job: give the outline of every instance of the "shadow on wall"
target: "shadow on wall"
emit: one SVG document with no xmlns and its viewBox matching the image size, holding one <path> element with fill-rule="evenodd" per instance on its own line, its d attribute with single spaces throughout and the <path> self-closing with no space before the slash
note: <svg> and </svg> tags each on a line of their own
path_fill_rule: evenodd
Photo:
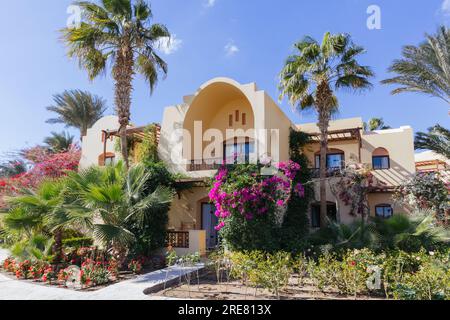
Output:
<svg viewBox="0 0 450 320">
<path fill-rule="evenodd" d="M 392 158 L 392 154 L 390 150 L 386 149 L 389 152 L 390 168 L 388 169 L 372 170 L 372 172 L 377 179 L 384 182 L 389 186 L 397 186 L 403 182 L 411 177 L 413 173 L 410 172 L 404 167 Z M 368 150 L 372 155 L 375 150 L 379 148 L 379 146 L 374 146 L 366 141 L 363 141 L 363 149 Z"/>
</svg>

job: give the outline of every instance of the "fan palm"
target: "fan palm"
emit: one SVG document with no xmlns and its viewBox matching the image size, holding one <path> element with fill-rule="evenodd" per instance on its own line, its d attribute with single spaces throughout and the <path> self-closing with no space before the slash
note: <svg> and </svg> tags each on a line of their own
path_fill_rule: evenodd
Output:
<svg viewBox="0 0 450 320">
<path fill-rule="evenodd" d="M 146 216 L 169 205 L 172 200 L 172 191 L 164 187 L 159 187 L 153 192 L 148 192 L 147 186 L 151 177 L 150 172 L 141 164 L 133 166 L 127 171 L 121 161 L 115 166 L 110 166 L 103 168 L 93 167 L 70 175 L 72 181 L 68 187 L 68 196 L 78 197 L 68 209 L 69 215 L 88 211 L 92 212 L 91 217 L 96 218 L 92 223 L 94 238 L 104 244 L 108 250 L 114 253 L 121 262 L 128 252 L 129 247 L 135 240 L 135 236 L 129 229 L 130 222 L 134 222 L 143 227 L 143 222 Z"/>
<path fill-rule="evenodd" d="M 55 113 L 59 116 L 55 118 L 48 119 L 47 122 L 52 124 L 59 123 L 65 124 L 68 127 L 72 127 L 77 128 L 80 132 L 80 136 L 81 140 L 87 133 L 87 130 L 95 124 L 103 115 L 107 108 L 105 100 L 88 92 L 79 90 L 72 90 L 68 91 L 65 91 L 61 94 L 54 95 L 53 99 L 55 104 L 47 107 L 47 110 Z"/>
<path fill-rule="evenodd" d="M 450 239 L 448 230 L 443 227 L 436 226 L 433 220 L 433 214 L 430 212 L 418 212 L 411 216 L 401 215 L 395 215 L 389 219 L 375 219 L 374 224 L 376 232 L 379 236 L 379 240 L 376 246 L 382 249 L 389 248 L 391 249 L 396 248 L 408 251 L 417 251 L 423 248 L 430 250 L 442 244 L 448 244 Z"/>
<path fill-rule="evenodd" d="M 362 47 L 354 45 L 349 35 L 343 34 L 332 35 L 326 32 L 321 44 L 310 37 L 306 37 L 301 41 L 295 44 L 296 53 L 288 58 L 280 74 L 280 83 L 279 87 L 281 92 L 280 99 L 286 96 L 293 107 L 299 110 L 314 108 L 318 115 L 318 126 L 320 130 L 320 207 L 322 226 L 326 221 L 326 157 L 328 142 L 328 129 L 331 116 L 338 108 L 338 100 L 333 91 L 345 88 L 353 90 L 360 90 L 372 87 L 368 79 L 374 75 L 369 67 L 360 65 L 357 60 L 358 56 L 366 51 Z"/>
<path fill-rule="evenodd" d="M 158 24 L 151 24 L 152 12 L 148 4 L 142 0 L 102 0 L 100 5 L 86 1 L 75 2 L 83 11 L 84 20 L 79 28 L 69 28 L 63 29 L 63 38 L 69 48 L 69 56 L 78 58 L 80 66 L 87 71 L 91 81 L 106 70 L 108 59 L 112 66 L 112 73 L 115 83 L 115 107 L 119 120 L 119 132 L 121 139 L 121 150 L 123 158 L 128 169 L 128 156 L 126 131 L 130 118 L 132 83 L 135 72 L 141 74 L 149 84 L 151 93 L 158 82 L 159 75 L 167 75 L 167 63 L 155 52 L 155 48 L 163 40 L 170 37 L 170 33 L 164 25 Z"/>
<path fill-rule="evenodd" d="M 51 136 L 48 137 L 44 139 L 44 142 L 49 148 L 52 152 L 56 153 L 68 151 L 74 144 L 74 136 L 73 136 L 66 132 L 59 133 L 53 132 L 51 132 Z"/>
<path fill-rule="evenodd" d="M 64 188 L 64 180 L 48 180 L 40 184 L 37 190 L 26 190 L 25 194 L 20 196 L 10 198 L 6 199 L 11 206 L 11 210 L 4 218 L 4 223 L 7 228 L 13 230 L 22 231 L 26 234 L 26 238 L 29 240 L 35 235 L 40 234 L 53 236 L 55 245 L 54 244 L 55 261 L 58 262 L 62 260 L 62 233 L 63 229 L 61 221 L 66 221 L 65 214 L 61 207 L 62 201 L 61 196 L 61 192 Z"/>
<path fill-rule="evenodd" d="M 364 129 L 367 131 L 384 130 L 389 129 L 392 127 L 385 125 L 383 118 L 372 118 L 366 123 L 364 123 Z"/>
<path fill-rule="evenodd" d="M 439 98 L 450 104 L 450 30 L 445 26 L 441 26 L 435 35 L 426 35 L 426 40 L 418 46 L 409 45 L 404 47 L 402 52 L 403 58 L 394 61 L 390 67 L 389 71 L 398 75 L 382 81 L 383 84 L 395 84 L 400 86 L 392 91 L 392 95 L 404 92 L 419 92 Z"/>
<path fill-rule="evenodd" d="M 426 149 L 430 150 L 447 158 L 450 159 L 450 130 L 447 129 L 439 125 L 437 125 L 428 129 L 429 133 L 417 132 L 415 139 L 415 145 L 416 149 Z"/>
</svg>

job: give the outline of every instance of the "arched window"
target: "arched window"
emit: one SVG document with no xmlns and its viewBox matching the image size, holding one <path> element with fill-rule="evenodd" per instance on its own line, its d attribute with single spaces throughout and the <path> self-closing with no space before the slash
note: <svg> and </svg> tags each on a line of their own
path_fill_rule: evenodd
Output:
<svg viewBox="0 0 450 320">
<path fill-rule="evenodd" d="M 372 156 L 372 166 L 374 170 L 378 170 L 389 169 L 390 167 L 390 163 L 389 152 L 384 148 L 378 148 L 373 151 Z"/>
<path fill-rule="evenodd" d="M 393 216 L 393 209 L 391 205 L 389 204 L 380 204 L 375 206 L 375 213 L 376 217 L 387 219 Z"/>
<path fill-rule="evenodd" d="M 105 154 L 102 153 L 98 158 L 98 164 L 99 166 L 112 165 L 114 164 L 115 156 L 115 154 L 110 152 L 108 152 Z"/>
<path fill-rule="evenodd" d="M 330 169 L 336 169 L 343 168 L 345 165 L 345 158 L 344 151 L 337 149 L 329 149 L 327 152 L 326 167 Z M 320 151 L 317 151 L 315 155 L 315 168 L 318 169 L 320 168 Z"/>
</svg>

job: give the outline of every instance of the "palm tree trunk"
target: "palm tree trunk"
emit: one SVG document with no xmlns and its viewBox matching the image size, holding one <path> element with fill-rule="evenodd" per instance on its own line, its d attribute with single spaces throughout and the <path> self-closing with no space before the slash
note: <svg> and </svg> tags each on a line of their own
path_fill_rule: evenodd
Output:
<svg viewBox="0 0 450 320">
<path fill-rule="evenodd" d="M 320 176 L 319 174 L 320 181 L 319 190 L 320 198 L 320 224 L 321 228 L 325 227 L 327 222 L 327 210 L 326 187 L 326 181 L 327 175 L 326 168 L 328 144 L 328 128 L 331 115 L 330 108 L 332 96 L 332 92 L 327 82 L 323 81 L 318 85 L 316 94 L 317 108 L 319 116 L 318 126 L 321 134 L 320 137 Z"/>
<path fill-rule="evenodd" d="M 121 153 L 127 169 L 129 168 L 128 150 L 127 141 L 127 126 L 129 125 L 131 101 L 132 83 L 134 71 L 133 70 L 134 64 L 133 53 L 130 46 L 124 44 L 124 47 L 115 54 L 117 55 L 115 65 L 113 69 L 113 76 L 115 80 L 115 96 L 116 112 L 119 118 L 119 133 L 121 144 Z"/>
<path fill-rule="evenodd" d="M 320 153 L 320 176 L 319 174 L 320 182 L 319 190 L 320 198 L 320 226 L 324 228 L 326 224 L 327 210 L 327 205 L 326 184 L 326 180 L 327 176 L 326 169 L 327 151 L 328 145 L 328 122 L 324 119 L 320 119 L 319 126 L 321 132 Z"/>
<path fill-rule="evenodd" d="M 54 262 L 58 263 L 62 262 L 63 258 L 63 254 L 62 235 L 62 229 L 58 228 L 54 233 L 54 241 L 55 239 L 54 251 L 55 255 Z"/>
</svg>

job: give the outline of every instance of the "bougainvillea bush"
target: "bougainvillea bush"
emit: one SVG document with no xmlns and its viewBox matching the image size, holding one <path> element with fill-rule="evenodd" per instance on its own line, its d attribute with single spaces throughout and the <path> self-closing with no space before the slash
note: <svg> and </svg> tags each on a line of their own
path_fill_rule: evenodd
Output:
<svg viewBox="0 0 450 320">
<path fill-rule="evenodd" d="M 301 167 L 297 163 L 290 161 L 277 164 L 278 172 L 274 175 L 268 176 L 260 174 L 261 166 L 256 164 L 225 166 L 220 168 L 214 180 L 209 196 L 216 209 L 215 215 L 219 218 L 219 223 L 216 227 L 226 246 L 234 250 L 262 250 L 273 251 L 279 247 L 279 237 L 286 207 L 293 192 L 301 196 L 305 193 L 302 183 L 292 183 Z"/>
</svg>

